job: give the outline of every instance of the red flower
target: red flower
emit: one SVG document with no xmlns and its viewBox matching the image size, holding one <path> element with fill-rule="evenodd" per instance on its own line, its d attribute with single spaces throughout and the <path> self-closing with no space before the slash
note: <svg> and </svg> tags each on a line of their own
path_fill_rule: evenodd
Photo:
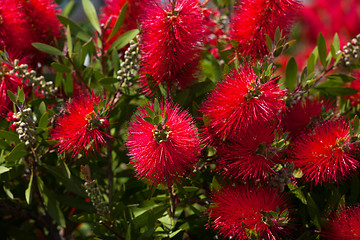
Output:
<svg viewBox="0 0 360 240">
<path fill-rule="evenodd" d="M 278 150 L 270 145 L 274 142 L 274 135 L 275 125 L 261 122 L 251 126 L 243 131 L 237 133 L 238 136 L 234 136 L 230 141 L 218 148 L 218 155 L 219 157 L 218 162 L 219 166 L 218 168 L 220 172 L 229 177 L 235 179 L 243 179 L 244 181 L 251 180 L 259 180 L 264 181 L 273 170 L 274 165 L 277 161 L 278 157 Z"/>
<path fill-rule="evenodd" d="M 165 4 L 152 1 L 144 6 L 144 14 L 141 18 L 141 30 L 140 41 L 141 63 L 142 65 L 140 82 L 143 87 L 145 93 L 150 94 L 153 88 L 162 83 L 166 84 L 169 90 L 176 84 L 183 88 L 194 80 L 194 74 L 198 64 L 203 34 L 202 17 L 202 13 L 197 0 L 174 0 L 169 1 Z"/>
<path fill-rule="evenodd" d="M 81 152 L 86 154 L 90 151 L 98 150 L 100 145 L 106 144 L 106 137 L 111 137 L 100 129 L 107 127 L 109 123 L 106 117 L 103 117 L 99 114 L 95 112 L 93 106 L 99 104 L 101 100 L 100 97 L 83 95 L 76 98 L 70 103 L 65 106 L 64 111 L 57 120 L 55 127 L 52 131 L 52 139 L 59 140 L 58 146 L 60 153 L 70 151 L 73 157 L 77 154 Z"/>
<path fill-rule="evenodd" d="M 252 239 L 279 239 L 277 234 L 286 232 L 286 226 L 284 227 L 289 221 L 287 208 L 286 209 L 287 201 L 284 196 L 280 194 L 277 190 L 268 188 L 259 188 L 243 186 L 234 188 L 230 187 L 223 188 L 221 192 L 215 192 L 213 195 L 215 206 L 211 208 L 211 219 L 213 223 L 213 228 L 217 229 L 222 235 L 231 239 L 239 240 Z"/>
<path fill-rule="evenodd" d="M 7 90 L 11 90 L 10 91 L 15 93 L 18 91 L 18 87 L 20 87 L 21 88 L 25 86 L 22 84 L 22 79 L 16 77 L 15 75 L 6 74 L 1 76 L 0 77 L 0 117 L 5 117 L 8 111 L 13 109 L 12 108 L 12 102 L 8 96 Z M 27 93 L 27 91 L 24 92 Z"/>
<path fill-rule="evenodd" d="M 111 33 L 121 11 L 126 2 L 128 2 L 128 6 L 126 11 L 126 15 L 123 24 L 116 34 L 112 37 L 110 41 L 106 42 L 105 49 L 107 50 L 116 39 L 124 33 L 129 30 L 137 28 L 137 24 L 138 16 L 141 10 L 143 4 L 142 0 L 105 0 L 105 4 L 101 11 L 100 18 L 100 23 L 107 27 L 104 33 L 104 39 L 107 40 Z"/>
<path fill-rule="evenodd" d="M 200 142 L 197 131 L 190 116 L 177 105 L 166 103 L 165 106 L 159 106 L 164 116 L 168 116 L 167 121 L 163 121 L 158 125 L 150 123 L 143 118 L 150 116 L 147 110 L 146 112 L 146 107 L 140 108 L 134 119 L 130 124 L 129 131 L 129 136 L 127 142 L 127 146 L 129 150 L 129 155 L 134 165 L 137 176 L 150 182 L 155 185 L 159 183 L 164 183 L 171 184 L 172 181 L 177 181 L 179 176 L 183 175 L 190 170 L 196 161 L 200 153 Z M 154 104 L 149 103 L 148 110 L 154 111 Z"/>
<path fill-rule="evenodd" d="M 62 26 L 56 15 L 60 13 L 58 6 L 53 0 L 17 0 L 19 5 L 21 3 L 21 9 L 24 13 L 26 17 L 28 30 L 31 37 L 32 38 L 28 39 L 30 45 L 33 42 L 39 42 L 50 45 L 55 45 L 56 40 L 62 38 Z M 46 55 L 42 53 L 40 55 L 38 50 L 31 46 L 26 54 L 32 55 L 30 56 L 34 58 L 34 61 L 42 62 L 46 59 Z"/>
<path fill-rule="evenodd" d="M 310 181 L 316 185 L 326 183 L 337 182 L 341 179 L 350 175 L 352 171 L 356 170 L 359 165 L 359 161 L 355 157 L 350 141 L 350 135 L 349 124 L 343 120 L 338 120 L 336 121 L 326 122 L 317 126 L 311 131 L 298 137 L 294 142 L 291 150 L 292 158 L 296 168 L 300 168 L 303 172 L 303 176 L 306 181 Z"/>
<path fill-rule="evenodd" d="M 239 43 L 237 50 L 240 56 L 248 55 L 256 59 L 260 58 L 268 53 L 268 50 L 266 46 L 266 34 L 268 34 L 272 39 L 278 26 L 286 34 L 288 31 L 289 26 L 296 12 L 300 5 L 297 0 L 242 0 L 240 5 L 236 8 L 235 16 L 231 21 L 230 34 L 232 39 L 238 41 Z"/>
<path fill-rule="evenodd" d="M 360 240 L 360 207 L 358 206 L 344 208 L 338 211 L 332 216 L 330 217 L 330 221 L 328 225 L 322 234 L 326 239 L 331 240 Z"/>
<path fill-rule="evenodd" d="M 284 98 L 285 91 L 279 89 L 279 86 L 275 79 L 263 84 L 258 81 L 256 76 L 251 67 L 244 67 L 237 71 L 232 71 L 225 79 L 208 97 L 204 103 L 201 111 L 205 116 L 205 128 L 204 133 L 206 140 L 215 141 L 227 139 L 233 133 L 247 128 L 254 123 L 260 121 L 271 121 L 284 106 Z"/>
<path fill-rule="evenodd" d="M 26 21 L 24 12 L 21 11 L 21 6 L 15 1 L 4 0 L 0 0 L 0 48 L 2 51 L 5 47 L 7 51 L 17 51 L 22 52 L 18 50 L 30 47 L 29 39 L 32 39 L 28 31 L 27 25 L 27 21 Z"/>
<path fill-rule="evenodd" d="M 317 98 L 314 99 L 308 98 L 298 102 L 291 106 L 291 108 L 286 109 L 282 115 L 282 119 L 281 124 L 284 130 L 289 132 L 293 136 L 297 136 L 303 132 L 306 131 L 319 120 L 320 120 L 323 107 L 326 112 L 331 108 L 330 104 L 325 103 L 321 100 Z"/>
</svg>

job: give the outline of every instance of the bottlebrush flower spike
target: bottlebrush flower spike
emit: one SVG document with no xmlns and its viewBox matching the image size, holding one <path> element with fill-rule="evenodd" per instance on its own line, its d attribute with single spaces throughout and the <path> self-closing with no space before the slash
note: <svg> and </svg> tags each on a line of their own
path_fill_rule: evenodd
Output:
<svg viewBox="0 0 360 240">
<path fill-rule="evenodd" d="M 296 138 L 291 149 L 291 158 L 295 165 L 295 168 L 299 168 L 302 170 L 304 179 L 316 185 L 321 185 L 325 183 L 331 183 L 336 182 L 351 175 L 351 172 L 357 169 L 359 165 L 359 160 L 355 158 L 354 150 L 350 142 L 350 133 L 349 124 L 344 120 L 337 120 L 323 123 L 318 125 L 312 130 Z"/>
<path fill-rule="evenodd" d="M 86 154 L 91 151 L 98 150 L 100 146 L 106 143 L 106 139 L 111 137 L 101 130 L 109 125 L 107 117 L 102 116 L 103 112 L 99 113 L 94 110 L 94 106 L 101 106 L 102 99 L 100 97 L 84 95 L 73 99 L 71 103 L 67 104 L 59 117 L 56 121 L 54 129 L 51 130 L 52 139 L 59 140 L 58 145 L 60 153 L 65 152 L 71 152 L 73 157 L 77 154 L 82 152 Z M 106 106 L 101 109 L 105 110 Z"/>
<path fill-rule="evenodd" d="M 182 88 L 191 83 L 194 79 L 194 74 L 197 68 L 203 35 L 202 12 L 198 0 L 170 0 L 166 4 L 152 1 L 145 5 L 144 10 L 144 15 L 140 17 L 141 21 L 140 45 L 141 61 L 141 73 L 140 82 L 143 87 L 145 93 L 150 94 L 153 88 L 162 83 L 167 85 L 169 91 L 177 84 Z"/>
<path fill-rule="evenodd" d="M 317 98 L 314 99 L 309 98 L 299 101 L 290 107 L 285 110 L 282 115 L 281 125 L 282 125 L 284 131 L 288 131 L 294 137 L 300 135 L 302 132 L 307 131 L 319 121 L 321 120 L 321 115 L 323 108 L 325 112 L 331 109 L 331 105 Z"/>
<path fill-rule="evenodd" d="M 0 118 L 5 117 L 7 113 L 11 108 L 12 111 L 12 102 L 8 96 L 8 90 L 12 92 L 16 93 L 18 89 L 18 87 L 25 87 L 22 83 L 22 79 L 19 78 L 14 75 L 6 74 L 2 75 L 0 75 Z"/>
<path fill-rule="evenodd" d="M 29 39 L 32 39 L 28 31 L 26 17 L 25 19 L 25 14 L 21 11 L 21 7 L 16 1 L 0 0 L 0 49 L 4 51 L 5 47 L 8 52 L 17 51 L 21 52 L 20 48 L 21 49 L 30 47 Z"/>
<path fill-rule="evenodd" d="M 33 42 L 39 42 L 50 45 L 55 45 L 55 41 L 61 38 L 63 34 L 62 31 L 62 25 L 56 16 L 56 14 L 60 14 L 60 10 L 58 5 L 52 0 L 17 0 L 19 5 L 21 5 L 21 9 L 24 13 L 26 17 L 28 30 L 31 37 L 28 40 L 30 45 Z M 45 54 L 41 53 L 36 49 L 31 46 L 27 50 L 26 54 L 31 56 L 36 62 L 44 62 L 47 58 Z"/>
<path fill-rule="evenodd" d="M 220 232 L 220 234 L 231 239 L 239 240 L 254 239 L 279 239 L 277 234 L 286 233 L 286 228 L 290 218 L 288 217 L 289 213 L 287 207 L 287 200 L 284 195 L 280 194 L 277 190 L 268 188 L 260 188 L 244 186 L 239 186 L 237 187 L 225 187 L 219 192 L 213 193 L 213 199 L 215 203 L 215 206 L 211 208 L 211 215 L 212 227 Z"/>
<path fill-rule="evenodd" d="M 339 210 L 329 218 L 330 221 L 321 235 L 329 240 L 344 240 L 346 239 L 351 240 L 355 240 L 360 239 L 360 206 L 352 206 L 354 207 L 349 207 Z"/>
<path fill-rule="evenodd" d="M 277 27 L 284 32 L 282 34 L 288 34 L 289 26 L 292 20 L 300 6 L 299 2 L 296 0 L 242 0 L 236 10 L 235 16 L 231 21 L 230 27 L 231 31 L 230 30 L 231 39 L 236 40 L 239 44 L 236 50 L 241 56 L 250 56 L 254 59 L 260 58 L 269 53 L 266 45 L 266 34 L 273 38 Z"/>
<path fill-rule="evenodd" d="M 140 178 L 145 179 L 156 185 L 160 183 L 165 183 L 170 184 L 174 181 L 178 181 L 178 176 L 182 176 L 189 171 L 197 160 L 200 153 L 200 142 L 196 128 L 190 116 L 177 105 L 168 102 L 163 105 L 158 106 L 155 101 L 155 104 L 151 103 L 146 107 L 141 107 L 130 124 L 129 129 L 129 136 L 126 144 L 129 150 L 129 155 L 135 167 L 136 175 Z"/>
<path fill-rule="evenodd" d="M 231 134 L 246 128 L 259 121 L 272 121 L 273 119 L 284 106 L 284 102 L 285 90 L 280 90 L 276 78 L 264 84 L 260 83 L 251 67 L 247 66 L 239 69 L 238 71 L 234 70 L 217 87 L 208 97 L 200 111 L 204 114 L 205 124 L 205 128 L 203 132 L 205 139 L 212 143 L 222 141 L 228 138 Z"/>
<path fill-rule="evenodd" d="M 218 161 L 218 170 L 223 174 L 233 179 L 242 179 L 245 181 L 258 181 L 256 180 L 264 181 L 274 171 L 272 169 L 279 158 L 278 154 L 279 150 L 272 146 L 274 139 L 275 126 L 266 122 L 261 122 L 252 125 L 248 128 L 238 132 L 232 139 L 225 144 L 218 147 L 217 152 L 219 157 Z"/>
</svg>

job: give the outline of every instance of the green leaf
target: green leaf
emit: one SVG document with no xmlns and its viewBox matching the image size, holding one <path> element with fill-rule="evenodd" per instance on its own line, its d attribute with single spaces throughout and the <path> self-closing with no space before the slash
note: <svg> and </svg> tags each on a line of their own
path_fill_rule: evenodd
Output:
<svg viewBox="0 0 360 240">
<path fill-rule="evenodd" d="M 41 51 L 48 54 L 52 55 L 63 56 L 63 52 L 58 49 L 52 46 L 46 44 L 40 43 L 36 42 L 38 43 L 32 43 L 32 46 L 39 50 L 40 51 Z"/>
<path fill-rule="evenodd" d="M 15 146 L 12 150 L 5 158 L 6 161 L 14 163 L 18 161 L 23 157 L 27 156 L 28 154 L 28 152 L 25 146 L 25 143 L 19 143 L 19 144 Z"/>
<path fill-rule="evenodd" d="M 155 99 L 154 102 L 154 112 L 157 116 L 158 115 L 161 113 L 159 102 L 158 99 Z"/>
<path fill-rule="evenodd" d="M 127 45 L 130 41 L 136 37 L 137 34 L 138 36 L 139 30 L 137 29 L 133 29 L 123 34 L 115 41 L 113 43 L 110 47 L 108 51 L 111 51 L 115 49 L 120 49 Z"/>
<path fill-rule="evenodd" d="M 84 9 L 84 11 L 90 22 L 95 29 L 98 33 L 101 33 L 101 29 L 99 23 L 96 11 L 94 6 L 91 2 L 90 0 L 82 0 L 82 4 Z"/>
<path fill-rule="evenodd" d="M 39 121 L 39 122 L 38 126 L 41 128 L 46 128 L 48 127 L 49 119 L 49 114 L 45 112 L 41 117 Z"/>
<path fill-rule="evenodd" d="M 73 81 L 72 76 L 69 72 L 67 75 L 66 73 L 64 88 L 65 93 L 68 97 L 72 97 L 73 93 Z"/>
<path fill-rule="evenodd" d="M 154 124 L 154 122 L 152 118 L 150 117 L 144 117 L 144 120 L 151 124 Z"/>
<path fill-rule="evenodd" d="M 334 48 L 335 52 L 335 53 L 340 50 L 340 42 L 339 37 L 337 33 L 335 33 L 332 44 Z"/>
<path fill-rule="evenodd" d="M 326 42 L 324 37 L 321 32 L 319 34 L 317 42 L 318 51 L 319 55 L 320 61 L 324 68 L 328 67 L 327 66 L 326 57 L 327 57 L 327 53 Z"/>
<path fill-rule="evenodd" d="M 314 225 L 320 230 L 321 230 L 320 215 L 319 209 L 316 204 L 312 197 L 311 196 L 309 192 L 307 196 L 306 197 L 307 201 L 308 205 L 307 203 L 308 212 L 312 220 Z"/>
<path fill-rule="evenodd" d="M 316 58 L 315 54 L 312 53 L 309 58 L 307 64 L 307 68 L 308 74 L 312 73 L 314 71 L 317 59 Z"/>
<path fill-rule="evenodd" d="M 334 86 L 336 87 L 328 87 L 324 88 L 318 87 L 315 89 L 322 91 L 324 91 L 329 94 L 335 96 L 348 96 L 356 94 L 359 91 L 357 90 L 352 88 L 342 87 L 338 87 Z"/>
<path fill-rule="evenodd" d="M 345 74 L 341 74 L 341 73 L 339 74 L 335 74 L 327 75 L 326 78 L 330 80 L 340 80 L 345 83 L 348 82 L 354 81 L 356 78 L 353 77 Z"/>
<path fill-rule="evenodd" d="M 291 93 L 296 88 L 297 82 L 297 77 L 298 67 L 296 62 L 294 58 L 292 57 L 291 57 L 286 67 L 285 81 L 285 85 L 289 90 Z"/>
<path fill-rule="evenodd" d="M 67 25 L 67 36 L 66 34 L 67 40 L 67 45 L 70 58 L 71 58 L 73 49 L 72 39 L 71 36 L 70 25 Z"/>
<path fill-rule="evenodd" d="M 38 187 L 40 193 L 44 204 L 46 209 L 49 214 L 60 226 L 65 227 L 66 225 L 65 219 L 63 214 L 60 208 L 59 203 L 56 199 L 56 198 L 53 192 L 46 187 L 44 183 L 40 177 L 37 177 Z"/>
<path fill-rule="evenodd" d="M 281 35 L 282 35 L 280 30 L 279 27 L 277 27 L 274 35 L 274 43 L 277 44 L 281 37 Z"/>
<path fill-rule="evenodd" d="M 57 17 L 61 23 L 65 26 L 69 25 L 72 33 L 74 34 L 78 34 L 76 33 L 81 32 L 84 36 L 84 41 L 86 41 L 91 38 L 90 37 L 87 33 L 85 33 L 81 27 L 81 26 L 74 22 L 70 19 L 66 17 L 59 15 L 57 15 Z"/>
<path fill-rule="evenodd" d="M 0 174 L 2 174 L 6 172 L 10 171 L 10 169 L 6 167 L 2 166 L 0 166 Z"/>
<path fill-rule="evenodd" d="M 105 78 L 101 78 L 99 81 L 100 84 L 103 85 L 110 85 L 118 82 L 119 80 L 117 78 L 113 77 L 103 77 Z"/>
<path fill-rule="evenodd" d="M 22 88 L 18 88 L 18 99 L 21 104 L 25 101 L 25 96 L 24 92 Z"/>
<path fill-rule="evenodd" d="M 75 4 L 74 0 L 70 0 L 63 10 L 62 11 L 62 16 L 69 16 L 72 11 L 74 8 Z"/>
<path fill-rule="evenodd" d="M 165 203 L 164 205 L 156 206 L 154 206 L 144 212 L 136 217 L 132 220 L 132 224 L 136 230 L 142 227 L 147 225 L 148 223 L 152 223 L 154 222 L 163 215 L 163 214 L 168 208 L 168 207 Z"/>
<path fill-rule="evenodd" d="M 159 125 L 161 122 L 163 120 L 161 115 L 159 115 L 154 118 L 154 123 L 155 125 Z"/>
<path fill-rule="evenodd" d="M 66 65 L 55 62 L 51 64 L 51 65 L 56 72 L 65 73 L 70 73 L 71 71 L 71 69 L 67 66 Z"/>
<path fill-rule="evenodd" d="M 146 107 L 146 111 L 150 118 L 153 119 L 155 118 L 155 114 L 153 110 L 152 110 L 148 107 Z"/>
<path fill-rule="evenodd" d="M 7 90 L 8 95 L 10 99 L 13 103 L 16 103 L 17 102 L 17 98 L 15 94 L 9 90 Z"/>
<path fill-rule="evenodd" d="M 9 198 L 13 200 L 14 197 L 12 193 L 9 188 L 7 188 L 4 184 L 3 189 Z"/>
<path fill-rule="evenodd" d="M 18 134 L 17 134 L 13 132 L 2 130 L 0 130 L 0 137 L 7 140 L 11 142 L 19 143 L 20 142 Z"/>
<path fill-rule="evenodd" d="M 270 36 L 266 34 L 266 44 L 269 51 L 270 52 L 274 51 L 273 50 L 273 44 L 272 40 Z"/>
<path fill-rule="evenodd" d="M 120 13 L 113 28 L 111 33 L 106 41 L 108 42 L 118 31 L 122 25 L 125 18 L 127 8 L 128 4 L 128 2 L 126 2 L 122 8 Z"/>
<path fill-rule="evenodd" d="M 26 201 L 29 205 L 31 203 L 32 195 L 32 188 L 34 173 L 35 172 L 31 171 L 31 175 L 29 183 L 27 189 L 25 191 L 25 195 Z"/>
</svg>

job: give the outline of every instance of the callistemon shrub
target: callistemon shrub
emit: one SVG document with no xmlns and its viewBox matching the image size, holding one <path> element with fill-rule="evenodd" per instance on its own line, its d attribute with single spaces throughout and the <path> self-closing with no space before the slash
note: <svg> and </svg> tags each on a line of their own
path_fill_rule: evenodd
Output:
<svg viewBox="0 0 360 240">
<path fill-rule="evenodd" d="M 354 16 L 360 15 L 354 0 L 350 3 L 319 0 L 306 1 L 286 0 L 103 0 L 103 6 L 94 6 L 91 0 L 0 0 L 0 238 L 8 240 L 19 239 L 118 239 L 122 240 L 143 239 L 205 240 L 210 239 L 262 240 L 359 239 L 360 169 L 360 97 L 358 83 L 360 38 Z M 302 25 L 297 24 L 297 12 L 311 12 L 307 20 L 312 23 L 312 34 L 306 34 Z M 317 32 L 324 21 L 337 24 L 322 34 Z M 79 12 L 85 17 L 85 22 L 74 22 Z M 349 43 L 345 42 L 349 34 L 354 36 Z M 342 29 L 336 33 L 330 29 Z"/>
</svg>

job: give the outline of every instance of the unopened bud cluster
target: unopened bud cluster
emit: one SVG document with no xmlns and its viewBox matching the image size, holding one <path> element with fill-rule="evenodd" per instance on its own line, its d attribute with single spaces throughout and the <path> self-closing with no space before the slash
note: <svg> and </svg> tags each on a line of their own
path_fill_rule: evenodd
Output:
<svg viewBox="0 0 360 240">
<path fill-rule="evenodd" d="M 87 193 L 93 206 L 94 206 L 96 210 L 98 215 L 105 216 L 109 212 L 109 208 L 107 203 L 104 199 L 98 186 L 96 180 L 91 180 L 93 181 L 86 181 L 84 185 L 86 189 L 86 193 Z"/>
<path fill-rule="evenodd" d="M 18 134 L 21 142 L 24 142 L 27 147 L 35 145 L 37 141 L 34 119 L 33 121 L 32 116 L 32 110 L 29 108 L 25 108 L 27 109 L 24 109 L 19 112 L 13 114 L 12 118 L 13 122 L 12 126 Z"/>
<path fill-rule="evenodd" d="M 360 65 L 360 34 L 359 34 L 355 37 L 357 38 L 354 38 L 343 47 L 343 55 L 341 60 L 338 64 L 343 65 L 347 67 L 352 66 L 354 66 L 355 67 Z"/>
<path fill-rule="evenodd" d="M 23 83 L 36 89 L 39 93 L 44 94 L 45 98 L 53 94 L 57 91 L 57 87 L 53 87 L 53 82 L 51 81 L 45 81 L 45 80 L 44 76 L 36 76 L 37 74 L 35 70 L 29 70 L 28 65 L 26 64 L 20 64 L 19 66 L 19 60 L 16 59 L 14 62 L 14 69 L 10 71 L 10 74 L 15 74 L 17 78 L 21 78 L 23 79 Z"/>
<path fill-rule="evenodd" d="M 129 48 L 125 51 L 124 58 L 124 60 L 121 60 L 120 65 L 120 69 L 117 73 L 117 79 L 125 85 L 127 85 L 129 80 L 130 80 L 136 76 L 139 69 L 140 63 L 139 65 L 140 60 L 139 49 L 139 44 L 138 40 L 136 41 L 132 40 L 131 39 Z"/>
<path fill-rule="evenodd" d="M 271 186 L 275 188 L 279 189 L 280 192 L 283 192 L 285 188 L 286 185 L 291 182 L 291 177 L 292 179 L 294 169 L 293 166 L 289 165 L 291 166 L 284 167 L 280 169 L 272 179 L 270 183 Z"/>
</svg>

